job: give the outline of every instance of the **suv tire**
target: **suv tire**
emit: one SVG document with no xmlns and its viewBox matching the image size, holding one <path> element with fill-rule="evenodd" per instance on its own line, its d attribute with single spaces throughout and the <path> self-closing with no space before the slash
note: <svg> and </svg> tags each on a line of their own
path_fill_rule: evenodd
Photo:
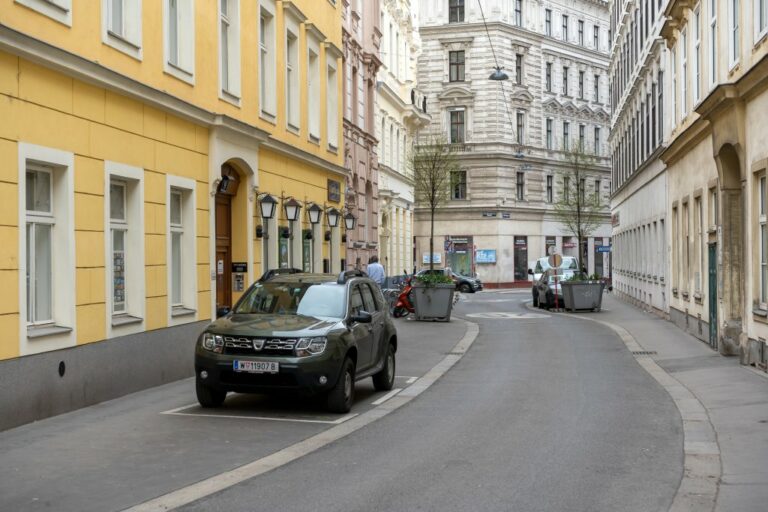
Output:
<svg viewBox="0 0 768 512">
<path fill-rule="evenodd" d="M 394 347 L 390 342 L 386 352 L 384 365 L 381 370 L 372 377 L 374 388 L 378 391 L 388 391 L 392 389 L 394 384 L 396 364 Z"/>
<path fill-rule="evenodd" d="M 538 294 L 539 293 L 535 292 L 533 294 L 533 307 L 540 308 L 538 296 Z"/>
<path fill-rule="evenodd" d="M 459 287 L 459 291 L 463 293 L 472 293 L 473 291 L 472 287 L 470 284 L 466 283 L 462 283 Z"/>
<path fill-rule="evenodd" d="M 202 383 L 199 378 L 196 378 L 196 393 L 198 401 L 203 408 L 217 408 L 222 405 L 226 397 L 227 392 L 212 388 Z"/>
<path fill-rule="evenodd" d="M 355 367 L 353 362 L 348 356 L 344 361 L 341 373 L 335 385 L 329 392 L 327 396 L 327 409 L 332 412 L 337 413 L 348 413 L 351 409 L 354 398 L 355 378 Z"/>
</svg>

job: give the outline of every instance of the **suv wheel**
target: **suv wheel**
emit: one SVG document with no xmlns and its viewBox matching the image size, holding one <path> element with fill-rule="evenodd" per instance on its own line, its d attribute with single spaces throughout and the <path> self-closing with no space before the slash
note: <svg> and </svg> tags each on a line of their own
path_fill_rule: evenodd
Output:
<svg viewBox="0 0 768 512">
<path fill-rule="evenodd" d="M 198 401 L 203 408 L 217 408 L 222 405 L 226 397 L 227 392 L 215 389 L 212 388 L 202 383 L 198 377 L 196 380 L 196 393 Z"/>
<path fill-rule="evenodd" d="M 355 376 L 355 369 L 354 364 L 351 359 L 347 358 L 343 362 L 341 374 L 335 385 L 328 394 L 327 399 L 327 407 L 329 411 L 337 413 L 346 413 L 350 411 L 354 398 Z"/>
<path fill-rule="evenodd" d="M 461 283 L 459 287 L 459 291 L 463 293 L 470 293 L 473 291 L 471 285 L 467 283 Z"/>
<path fill-rule="evenodd" d="M 538 293 L 534 292 L 533 295 L 533 307 L 537 307 L 536 308 L 540 307 L 539 304 Z"/>
<path fill-rule="evenodd" d="M 389 343 L 383 368 L 372 377 L 374 388 L 378 391 L 388 391 L 392 389 L 394 384 L 396 363 L 395 360 L 395 351 L 393 345 Z"/>
</svg>

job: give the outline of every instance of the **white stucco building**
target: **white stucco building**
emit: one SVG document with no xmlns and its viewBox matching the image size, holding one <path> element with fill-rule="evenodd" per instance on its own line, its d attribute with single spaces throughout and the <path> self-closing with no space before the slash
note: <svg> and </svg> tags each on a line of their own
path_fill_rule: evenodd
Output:
<svg viewBox="0 0 768 512">
<path fill-rule="evenodd" d="M 608 74 L 609 60 L 609 24 L 608 1 L 576 1 L 486 0 L 479 2 L 458 0 L 420 0 L 420 35 L 423 46 L 418 66 L 418 81 L 427 98 L 431 134 L 440 134 L 457 147 L 462 171 L 452 177 L 450 200 L 437 214 L 435 248 L 441 263 L 464 273 L 476 273 L 489 287 L 527 284 L 529 263 L 547 254 L 549 246 L 566 255 L 578 255 L 576 239 L 553 216 L 554 205 L 564 190 L 564 178 L 568 177 L 567 151 L 580 145 L 595 158 L 583 185 L 586 194 L 596 194 L 605 205 L 604 221 L 588 238 L 586 266 L 591 273 L 610 275 L 610 254 L 599 247 L 610 245 L 609 193 L 611 185 L 608 144 L 609 108 Z M 419 267 L 429 261 L 429 217 L 427 211 L 416 209 L 416 254 Z M 510 76 L 506 82 L 490 81 L 489 76 L 497 64 Z"/>
<path fill-rule="evenodd" d="M 669 80 L 669 73 L 665 73 L 668 56 L 665 43 L 660 34 L 665 17 L 663 9 L 656 0 L 648 2 L 613 2 L 611 13 L 612 54 L 610 74 L 612 116 L 609 142 L 612 156 L 612 193 L 611 208 L 613 231 L 613 285 L 616 293 L 647 309 L 666 315 L 669 305 L 667 216 L 667 180 L 666 167 L 659 157 L 664 148 L 665 135 L 672 126 L 664 121 L 669 108 L 665 106 L 665 79 Z"/>
<path fill-rule="evenodd" d="M 379 258 L 388 275 L 401 274 L 406 268 L 410 272 L 413 267 L 413 236 L 414 186 L 407 163 L 408 150 L 419 131 L 429 124 L 430 118 L 426 113 L 423 95 L 417 90 L 416 67 L 419 44 L 415 9 L 410 0 L 381 0 L 381 66 L 378 73 L 376 89 L 376 120 L 379 162 Z"/>
</svg>

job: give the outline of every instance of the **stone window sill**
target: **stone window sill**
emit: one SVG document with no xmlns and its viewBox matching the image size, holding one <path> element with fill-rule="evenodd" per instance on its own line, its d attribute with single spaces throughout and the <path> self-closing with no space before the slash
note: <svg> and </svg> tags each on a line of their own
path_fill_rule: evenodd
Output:
<svg viewBox="0 0 768 512">
<path fill-rule="evenodd" d="M 187 316 L 196 314 L 196 310 L 188 308 L 182 307 L 173 307 L 171 315 L 173 318 Z"/>
<path fill-rule="evenodd" d="M 763 318 L 768 318 L 768 309 L 763 308 L 758 306 L 754 306 L 752 311 L 755 316 Z"/>
<path fill-rule="evenodd" d="M 141 318 L 126 314 L 119 315 L 113 315 L 111 323 L 112 327 L 116 327 L 131 324 L 140 323 L 144 320 Z"/>
<path fill-rule="evenodd" d="M 31 326 L 27 328 L 27 337 L 31 339 L 68 333 L 72 331 L 72 328 L 67 327 L 63 326 L 53 325 L 46 325 L 44 326 Z"/>
</svg>

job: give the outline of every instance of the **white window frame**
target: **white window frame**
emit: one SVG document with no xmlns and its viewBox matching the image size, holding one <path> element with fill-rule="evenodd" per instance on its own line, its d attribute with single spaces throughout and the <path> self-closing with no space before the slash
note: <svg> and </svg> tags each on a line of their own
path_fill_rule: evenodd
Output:
<svg viewBox="0 0 768 512">
<path fill-rule="evenodd" d="M 755 31 L 754 40 L 755 43 L 759 42 L 768 32 L 768 0 L 754 0 L 754 33 Z"/>
<path fill-rule="evenodd" d="M 25 199 L 26 221 L 26 227 L 32 226 L 32 232 L 36 230 L 37 226 L 44 226 L 51 230 L 49 245 L 51 265 L 51 275 L 48 279 L 50 300 L 50 317 L 29 319 L 30 312 L 28 307 L 27 323 L 28 327 L 43 325 L 53 325 L 55 321 L 55 312 L 53 304 L 53 230 L 56 224 L 55 214 L 56 208 L 54 197 L 54 168 L 47 165 L 28 162 L 25 169 L 25 185 L 26 183 L 26 174 L 31 172 L 37 174 L 46 175 L 49 184 L 47 201 L 49 205 L 49 211 L 27 209 Z M 30 253 L 28 260 L 30 267 L 26 268 L 30 276 L 37 275 L 35 267 L 35 243 L 28 243 L 25 248 L 30 247 Z M 26 303 L 34 302 L 34 291 L 27 285 L 28 294 L 33 296 Z"/>
<path fill-rule="evenodd" d="M 326 127 L 328 148 L 335 152 L 339 147 L 339 127 L 338 104 L 338 81 L 339 77 L 338 70 L 337 61 L 331 57 L 326 49 Z"/>
<path fill-rule="evenodd" d="M 191 0 L 163 0 L 164 66 L 165 72 L 194 86 L 195 80 L 195 60 L 196 56 L 195 47 L 195 2 Z M 172 24 L 170 2 L 176 2 L 176 48 L 177 54 L 174 63 L 172 57 L 171 32 Z"/>
<path fill-rule="evenodd" d="M 302 78 L 300 69 L 300 23 L 305 20 L 297 18 L 298 12 L 284 8 L 284 12 L 285 76 L 285 111 L 286 127 L 291 131 L 298 133 L 301 127 L 301 109 L 300 98 Z"/>
<path fill-rule="evenodd" d="M 102 0 L 102 42 L 140 61 L 143 57 L 142 38 L 142 0 Z M 122 6 L 122 26 L 118 32 L 113 25 L 113 15 L 116 2 L 120 2 Z"/>
<path fill-rule="evenodd" d="M 25 6 L 58 22 L 70 27 L 72 26 L 72 0 L 15 0 L 15 3 Z"/>
<path fill-rule="evenodd" d="M 709 14 L 710 18 L 709 27 L 709 53 L 710 57 L 709 70 L 709 82 L 710 88 L 713 88 L 716 82 L 717 74 L 717 0 L 709 0 Z"/>
<path fill-rule="evenodd" d="M 176 325 L 191 322 L 197 320 L 198 314 L 197 310 L 198 296 L 197 292 L 198 272 L 196 215 L 196 184 L 194 180 L 173 175 L 167 175 L 166 206 L 166 229 L 167 237 L 166 252 L 168 325 Z M 172 239 L 173 233 L 182 232 L 181 242 L 183 251 L 181 256 L 182 266 L 180 274 L 181 284 L 181 302 L 174 304 L 172 299 L 173 293 L 173 278 Z M 180 225 L 171 224 L 171 195 L 181 192 L 182 221 Z"/>
<path fill-rule="evenodd" d="M 274 123 L 277 113 L 276 68 L 276 51 L 277 47 L 276 38 L 276 16 L 275 5 L 272 0 L 260 0 L 258 14 L 259 32 L 258 36 L 259 46 L 259 95 L 260 115 L 269 121 Z"/>
<path fill-rule="evenodd" d="M 451 107 L 447 109 L 447 115 L 448 137 L 449 143 L 454 144 L 463 144 L 468 142 L 468 111 L 466 107 Z M 452 129 L 451 112 L 461 112 L 464 114 L 463 118 L 462 131 L 462 135 L 463 141 L 454 142 L 451 137 Z"/>
<path fill-rule="evenodd" d="M 768 239 L 768 225 L 766 220 L 768 207 L 766 193 L 767 178 L 765 171 L 757 176 L 757 201 L 758 233 L 757 240 L 759 244 L 759 269 L 760 277 L 758 281 L 759 292 L 758 294 L 760 309 L 768 309 Z"/>
<path fill-rule="evenodd" d="M 688 49 L 687 46 L 688 43 L 687 38 L 687 29 L 683 29 L 681 33 L 681 48 L 682 52 L 681 59 L 681 80 L 680 78 L 681 86 L 681 119 L 686 119 L 688 103 L 687 94 L 687 64 Z"/>
<path fill-rule="evenodd" d="M 241 93 L 240 48 L 240 0 L 221 0 L 217 2 L 219 19 L 217 40 L 219 44 L 219 78 L 220 98 L 235 104 L 239 106 Z M 227 28 L 226 48 L 224 44 L 224 37 L 222 33 L 225 23 Z M 222 2 L 226 2 L 227 8 L 226 14 L 221 8 Z"/>
<path fill-rule="evenodd" d="M 146 305 L 146 284 L 144 210 L 144 172 L 142 168 L 105 160 L 104 211 L 104 225 L 109 228 L 105 231 L 105 282 L 107 338 L 145 331 Z M 125 231 L 124 247 L 126 247 L 124 256 L 125 306 L 124 311 L 115 311 L 113 288 L 114 279 L 113 270 L 113 241 L 112 230 L 121 229 Z M 125 221 L 116 221 L 111 218 L 111 186 L 112 181 L 122 183 L 125 187 Z"/>
<path fill-rule="evenodd" d="M 19 283 L 19 351 L 21 356 L 76 346 L 76 309 L 74 281 L 76 277 L 75 258 L 74 201 L 74 153 L 20 142 L 18 146 L 18 176 L 25 176 L 27 167 L 44 166 L 52 169 L 52 218 L 54 226 L 51 235 L 52 247 L 56 248 L 56 256 L 52 260 L 52 322 L 46 326 L 33 327 L 27 326 L 27 272 L 26 229 L 18 229 Z M 26 178 L 18 180 L 18 219 L 26 219 Z"/>
<path fill-rule="evenodd" d="M 740 4 L 740 0 L 728 0 L 728 10 L 729 28 L 728 32 L 729 66 L 729 71 L 733 69 L 739 62 L 740 58 L 740 35 L 739 31 L 740 13 L 738 8 Z"/>
<path fill-rule="evenodd" d="M 696 105 L 700 99 L 701 95 L 701 23 L 701 7 L 700 5 L 695 8 L 693 17 L 694 27 L 694 66 L 693 77 L 694 81 L 693 88 L 694 105 Z"/>
<path fill-rule="evenodd" d="M 307 41 L 306 56 L 307 92 L 308 104 L 307 108 L 308 122 L 308 133 L 310 142 L 319 143 L 321 138 L 321 76 L 320 72 L 321 68 L 321 62 L 320 42 L 316 36 L 307 32 L 306 43 Z M 357 87 L 357 83 L 352 86 Z"/>
</svg>

